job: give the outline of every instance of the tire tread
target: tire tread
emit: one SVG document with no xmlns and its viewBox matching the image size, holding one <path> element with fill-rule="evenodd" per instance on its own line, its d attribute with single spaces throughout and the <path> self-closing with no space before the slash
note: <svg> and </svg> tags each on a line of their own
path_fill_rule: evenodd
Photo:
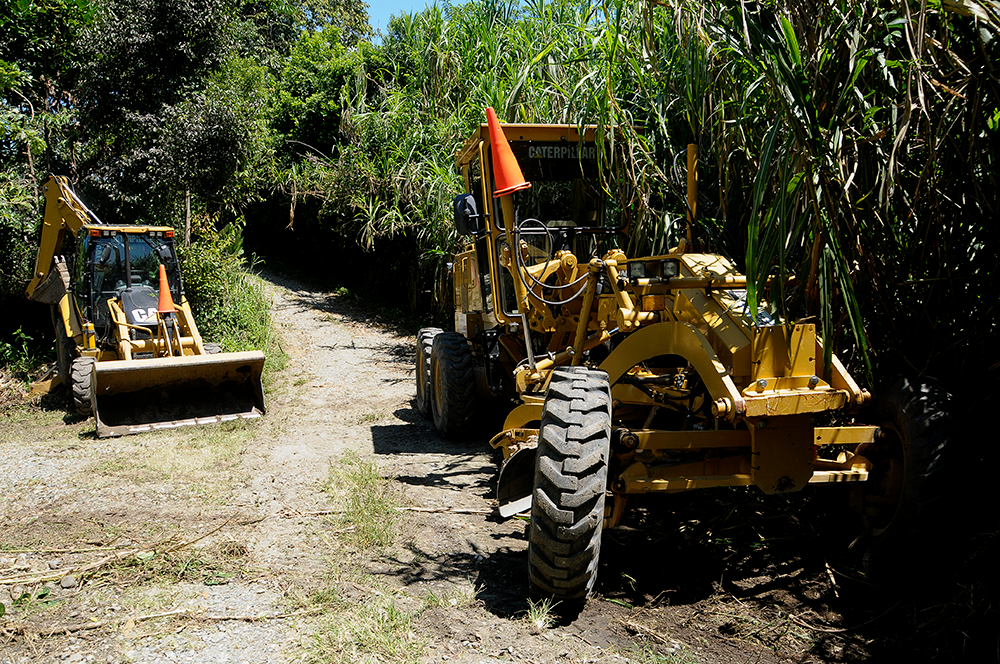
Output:
<svg viewBox="0 0 1000 664">
<path fill-rule="evenodd" d="M 415 375 L 416 389 L 416 406 L 419 413 L 429 420 L 432 416 L 432 387 L 430 383 L 431 357 L 433 339 L 443 331 L 439 328 L 422 328 L 417 332 L 416 341 Z"/>
<path fill-rule="evenodd" d="M 455 440 L 461 438 L 469 431 L 475 414 L 476 394 L 475 364 L 466 338 L 458 332 L 441 332 L 433 337 L 431 356 L 431 379 L 433 383 L 433 367 L 437 362 L 440 385 L 431 385 L 432 416 L 438 433 L 446 440 Z"/>
<path fill-rule="evenodd" d="M 585 600 L 591 594 L 596 579 L 600 549 L 610 446 L 611 400 L 607 374 L 601 371 L 584 367 L 566 367 L 555 370 L 546 397 L 540 430 L 529 537 L 529 585 L 532 593 L 567 601 Z"/>
<path fill-rule="evenodd" d="M 92 368 L 95 362 L 94 358 L 87 356 L 74 358 L 70 367 L 70 389 L 74 405 L 77 413 L 82 416 L 90 416 L 92 412 L 91 394 L 92 388 Z"/>
<path fill-rule="evenodd" d="M 912 381 L 906 378 L 897 378 L 886 385 L 868 417 L 875 423 L 889 423 L 896 427 L 902 437 L 905 457 L 903 486 L 896 511 L 890 524 L 882 532 L 866 534 L 863 556 L 865 570 L 873 579 L 890 580 L 907 577 L 909 566 L 916 563 L 910 553 L 916 547 L 922 551 L 921 559 L 925 561 L 938 559 L 946 554 L 947 531 L 951 520 L 946 504 L 947 492 L 951 484 L 948 475 L 952 468 L 950 457 L 954 450 L 951 444 L 953 421 L 949 395 L 933 381 Z"/>
</svg>

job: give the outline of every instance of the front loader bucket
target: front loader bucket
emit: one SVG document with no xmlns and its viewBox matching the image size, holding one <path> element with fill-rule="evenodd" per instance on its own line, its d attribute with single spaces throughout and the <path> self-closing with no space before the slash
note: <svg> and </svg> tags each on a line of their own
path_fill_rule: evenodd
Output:
<svg viewBox="0 0 1000 664">
<path fill-rule="evenodd" d="M 260 417 L 265 411 L 261 378 L 265 358 L 261 350 L 232 353 L 96 362 L 93 367 L 91 396 L 98 437 L 116 436 L 186 426 Z"/>
</svg>

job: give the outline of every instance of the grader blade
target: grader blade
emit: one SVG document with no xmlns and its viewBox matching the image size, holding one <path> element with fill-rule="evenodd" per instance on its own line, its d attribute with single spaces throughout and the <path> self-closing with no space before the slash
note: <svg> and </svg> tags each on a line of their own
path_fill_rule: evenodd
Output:
<svg viewBox="0 0 1000 664">
<path fill-rule="evenodd" d="M 93 367 L 91 400 L 97 425 L 97 437 L 106 437 L 258 417 L 266 413 L 261 379 L 265 356 L 260 350 L 243 352 L 117 361 L 96 362 Z"/>
<path fill-rule="evenodd" d="M 522 512 L 527 511 L 531 507 L 537 449 L 533 447 L 519 450 L 504 463 L 498 481 L 498 495 L 499 513 L 504 518 L 508 518 Z"/>
</svg>

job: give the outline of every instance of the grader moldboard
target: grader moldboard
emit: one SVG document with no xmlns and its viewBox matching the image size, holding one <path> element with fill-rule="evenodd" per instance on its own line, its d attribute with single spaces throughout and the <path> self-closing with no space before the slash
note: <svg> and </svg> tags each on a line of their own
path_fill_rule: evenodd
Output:
<svg viewBox="0 0 1000 664">
<path fill-rule="evenodd" d="M 613 215 L 598 182 L 596 127 L 500 124 L 491 108 L 487 118 L 456 156 L 467 190 L 453 201 L 456 227 L 469 241 L 453 263 L 456 332 L 425 327 L 417 336 L 416 404 L 445 439 L 460 438 L 472 423 L 478 397 L 509 395 L 517 402 L 491 443 L 505 458 L 497 486 L 500 512 L 505 518 L 529 509 L 529 586 L 533 595 L 584 602 L 594 587 L 603 530 L 621 524 L 630 495 L 754 484 L 767 494 L 795 492 L 810 484 L 856 483 L 851 500 L 873 529 L 885 530 L 901 497 L 904 434 L 895 426 L 816 426 L 813 421 L 824 413 L 857 411 L 869 398 L 834 355 L 823 372 L 824 347 L 813 323 L 775 323 L 763 311 L 755 317 L 746 308 L 746 280 L 724 256 L 696 251 L 690 239 L 665 255 L 630 258 L 618 247 L 627 226 Z"/>
</svg>

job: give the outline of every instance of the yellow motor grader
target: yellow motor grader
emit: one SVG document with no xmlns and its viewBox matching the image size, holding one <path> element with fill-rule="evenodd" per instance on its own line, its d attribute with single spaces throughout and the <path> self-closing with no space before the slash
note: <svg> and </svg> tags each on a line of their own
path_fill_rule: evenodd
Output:
<svg viewBox="0 0 1000 664">
<path fill-rule="evenodd" d="M 488 123 L 481 125 L 456 155 L 467 192 L 454 198 L 455 225 L 468 242 L 452 263 L 456 331 L 425 328 L 417 335 L 416 405 L 445 439 L 461 439 L 469 430 L 482 397 L 508 395 L 517 403 L 491 442 L 505 457 L 498 483 L 499 511 L 504 518 L 529 509 L 529 585 L 533 594 L 571 601 L 588 598 L 596 577 L 602 530 L 621 524 L 630 495 L 753 484 L 767 494 L 795 492 L 808 485 L 852 483 L 851 502 L 864 519 L 872 541 L 886 541 L 905 503 L 914 503 L 913 490 L 928 462 L 926 453 L 916 461 L 912 447 L 934 422 L 920 413 L 919 394 L 879 409 L 874 425 L 841 425 L 869 399 L 834 354 L 824 372 L 824 344 L 812 322 L 776 322 L 764 311 L 748 311 L 745 279 L 724 256 L 696 251 L 694 241 L 684 239 L 668 254 L 629 258 L 621 248 L 628 226 L 599 183 L 596 127 L 501 124 L 487 108 Z"/>
<path fill-rule="evenodd" d="M 78 414 L 95 416 L 97 436 L 105 437 L 199 424 L 260 417 L 265 411 L 261 378 L 265 357 L 261 351 L 222 353 L 217 345 L 203 343 L 185 295 L 171 226 L 104 225 L 75 194 L 65 177 L 52 175 L 44 187 L 46 205 L 35 271 L 26 291 L 29 299 L 50 305 L 56 338 L 58 376 L 50 386 L 60 382 L 68 386 Z M 60 255 L 67 231 L 77 239 L 68 259 Z"/>
</svg>

